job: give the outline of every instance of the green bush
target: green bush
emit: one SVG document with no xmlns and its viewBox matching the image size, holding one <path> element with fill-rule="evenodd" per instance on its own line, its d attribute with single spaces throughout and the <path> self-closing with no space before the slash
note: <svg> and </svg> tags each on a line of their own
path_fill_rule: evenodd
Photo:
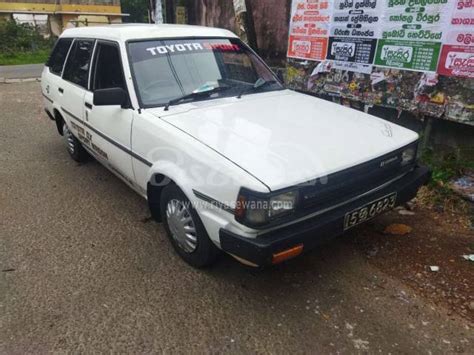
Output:
<svg viewBox="0 0 474 355">
<path fill-rule="evenodd" d="M 423 153 L 421 157 L 422 162 L 427 165 L 432 169 L 432 182 L 436 185 L 443 185 L 452 179 L 461 175 L 468 169 L 473 171 L 474 167 L 474 161 L 470 160 L 459 159 L 455 154 L 451 153 L 447 154 L 436 153 L 431 149 L 426 149 Z"/>
<path fill-rule="evenodd" d="M 15 58 L 33 58 L 38 57 L 39 53 L 43 58 L 45 52 L 49 52 L 53 44 L 53 39 L 46 39 L 39 33 L 35 27 L 29 24 L 18 24 L 14 21 L 0 21 L 0 38 L 2 39 L 0 42 L 0 51 L 2 62 L 6 62 L 11 61 L 15 62 Z"/>
</svg>

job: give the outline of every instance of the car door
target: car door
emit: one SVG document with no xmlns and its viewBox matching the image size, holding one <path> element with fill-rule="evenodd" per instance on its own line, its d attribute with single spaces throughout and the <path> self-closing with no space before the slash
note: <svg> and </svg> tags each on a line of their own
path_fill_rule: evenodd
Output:
<svg viewBox="0 0 474 355">
<path fill-rule="evenodd" d="M 60 94 L 57 87 L 61 87 L 62 78 L 61 77 L 66 59 L 73 41 L 73 38 L 59 38 L 44 68 L 41 83 L 43 96 L 44 96 L 46 106 L 51 114 L 53 111 L 53 103 L 58 101 Z"/>
<path fill-rule="evenodd" d="M 94 154 L 97 157 L 117 174 L 131 184 L 134 185 L 135 178 L 132 167 L 131 146 L 130 140 L 133 116 L 133 110 L 119 106 L 93 106 L 93 91 L 101 89 L 121 88 L 127 91 L 122 65 L 119 45 L 114 42 L 98 40 L 95 50 L 91 78 L 91 92 L 86 92 L 84 101 L 85 115 L 85 126 L 86 134 L 90 141 L 90 145 Z"/>
<path fill-rule="evenodd" d="M 84 117 L 84 96 L 89 87 L 89 77 L 90 65 L 95 41 L 88 39 L 75 39 L 70 50 L 63 72 L 62 78 L 57 88 L 59 96 L 59 101 L 64 118 L 70 130 L 83 144 L 87 144 L 87 138 L 85 135 L 83 123 Z"/>
</svg>

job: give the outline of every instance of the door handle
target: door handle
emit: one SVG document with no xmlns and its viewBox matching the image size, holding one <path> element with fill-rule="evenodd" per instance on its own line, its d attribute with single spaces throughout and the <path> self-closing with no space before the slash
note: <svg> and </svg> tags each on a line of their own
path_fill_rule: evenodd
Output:
<svg viewBox="0 0 474 355">
<path fill-rule="evenodd" d="M 58 90 L 60 93 L 64 93 L 64 89 L 59 87 Z"/>
<path fill-rule="evenodd" d="M 90 108 L 88 109 L 92 109 L 93 106 L 91 106 L 93 105 L 87 102 L 85 102 L 85 107 Z"/>
</svg>

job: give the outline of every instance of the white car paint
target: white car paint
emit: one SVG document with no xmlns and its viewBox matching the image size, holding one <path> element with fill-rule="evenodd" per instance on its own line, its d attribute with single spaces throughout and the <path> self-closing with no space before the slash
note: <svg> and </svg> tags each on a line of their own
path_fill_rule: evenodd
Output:
<svg viewBox="0 0 474 355">
<path fill-rule="evenodd" d="M 226 98 L 176 105 L 165 112 L 164 108 L 140 109 L 127 56 L 126 41 L 150 38 L 209 37 L 236 38 L 234 34 L 226 30 L 192 26 L 162 25 L 114 25 L 105 27 L 85 27 L 66 30 L 61 37 L 102 39 L 115 41 L 119 44 L 127 88 L 130 95 L 133 110 L 123 110 L 117 107 L 101 107 L 99 116 L 93 115 L 88 123 L 104 134 L 114 139 L 133 153 L 132 157 L 102 142 L 113 159 L 103 164 L 128 184 L 143 197 L 147 198 L 147 186 L 156 174 L 163 174 L 175 181 L 195 206 L 211 239 L 219 246 L 219 229 L 223 228 L 253 239 L 265 230 L 255 230 L 237 223 L 231 213 L 196 198 L 192 190 L 197 190 L 219 201 L 234 202 L 241 187 L 261 192 L 268 192 L 326 175 L 367 161 L 401 147 L 418 139 L 416 133 L 378 118 L 309 96 L 287 90 Z M 51 114 L 60 113 L 70 128 L 73 118 L 63 111 L 63 107 L 70 108 L 78 118 L 86 122 L 90 114 L 84 107 L 84 98 L 92 101 L 92 92 L 71 88 L 71 93 L 77 97 L 67 98 L 56 91 L 65 81 L 45 68 L 42 83 L 45 107 Z"/>
<path fill-rule="evenodd" d="M 149 111 L 192 136 L 237 164 L 261 181 L 273 191 L 327 175 L 367 161 L 395 150 L 415 141 L 419 137 L 415 132 L 364 113 L 320 99 L 292 91 L 286 90 L 245 96 L 240 99 L 236 98 L 219 99 L 182 105 L 188 111 L 163 111 L 163 108 L 156 108 Z"/>
</svg>

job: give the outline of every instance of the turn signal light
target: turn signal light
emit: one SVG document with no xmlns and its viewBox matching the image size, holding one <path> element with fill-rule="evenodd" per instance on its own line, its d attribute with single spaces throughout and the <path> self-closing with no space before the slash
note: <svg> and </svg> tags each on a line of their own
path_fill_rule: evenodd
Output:
<svg viewBox="0 0 474 355">
<path fill-rule="evenodd" d="M 298 245 L 291 248 L 278 253 L 273 254 L 272 259 L 272 264 L 277 264 L 289 259 L 293 258 L 301 254 L 303 250 L 303 243 Z"/>
<path fill-rule="evenodd" d="M 245 198 L 243 195 L 239 195 L 238 197 L 236 206 L 235 211 L 235 216 L 237 220 L 242 220 L 245 216 L 246 211 L 245 208 L 246 199 Z"/>
</svg>

